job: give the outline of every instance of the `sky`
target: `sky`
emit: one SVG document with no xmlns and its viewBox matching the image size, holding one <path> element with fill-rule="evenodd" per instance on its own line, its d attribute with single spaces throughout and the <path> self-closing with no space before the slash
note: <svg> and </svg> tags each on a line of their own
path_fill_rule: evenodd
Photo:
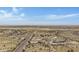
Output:
<svg viewBox="0 0 79 59">
<path fill-rule="evenodd" d="M 77 7 L 0 7 L 0 25 L 79 25 L 79 8 Z"/>
</svg>

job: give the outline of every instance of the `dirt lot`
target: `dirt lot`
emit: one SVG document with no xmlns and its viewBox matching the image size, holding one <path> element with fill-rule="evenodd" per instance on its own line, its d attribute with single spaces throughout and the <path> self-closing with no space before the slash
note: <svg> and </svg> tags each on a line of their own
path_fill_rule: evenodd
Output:
<svg viewBox="0 0 79 59">
<path fill-rule="evenodd" d="M 30 26 L 26 27 L 28 26 L 23 26 L 19 27 L 21 26 L 17 27 L 19 26 L 14 27 L 16 26 L 12 27 L 8 26 L 4 26 L 2 27 L 1 25 L 0 30 L 0 51 L 3 52 L 78 52 L 79 50 L 79 26 L 50 26 L 52 27 L 48 26 L 47 27 L 45 26 L 46 27 L 42 26 L 44 27 L 38 26 L 39 27 L 35 26 L 37 27 L 33 26 L 34 27 Z"/>
</svg>

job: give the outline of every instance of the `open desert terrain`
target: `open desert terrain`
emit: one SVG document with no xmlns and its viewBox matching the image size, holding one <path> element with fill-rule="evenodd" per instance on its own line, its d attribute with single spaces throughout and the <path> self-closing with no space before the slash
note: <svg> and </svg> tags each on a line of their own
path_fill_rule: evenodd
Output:
<svg viewBox="0 0 79 59">
<path fill-rule="evenodd" d="M 78 25 L 76 26 L 0 26 L 0 52 L 79 52 L 79 27 Z"/>
</svg>

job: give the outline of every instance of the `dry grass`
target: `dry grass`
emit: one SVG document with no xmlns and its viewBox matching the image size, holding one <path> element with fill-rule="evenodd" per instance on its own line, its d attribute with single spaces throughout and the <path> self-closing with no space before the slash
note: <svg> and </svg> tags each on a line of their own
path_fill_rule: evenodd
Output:
<svg viewBox="0 0 79 59">
<path fill-rule="evenodd" d="M 33 34 L 33 36 L 31 40 L 27 42 L 30 43 L 23 48 L 21 49 L 25 49 L 22 51 L 31 52 L 53 52 L 51 51 L 56 52 L 74 52 L 79 51 L 79 28 L 78 27 L 76 28 L 77 27 L 71 28 L 69 30 L 69 27 L 65 29 L 65 26 L 63 30 L 62 26 L 61 29 L 59 29 L 55 27 L 55 29 L 51 28 L 31 28 L 33 27 L 27 28 L 28 27 L 24 28 L 11 28 L 7 27 L 9 28 L 0 29 L 0 51 L 12 51 L 17 48 L 19 44 L 25 39 L 26 41 L 27 39 L 26 33 L 28 36 L 29 34 L 27 33 Z M 24 39 L 22 39 L 23 37 Z"/>
</svg>

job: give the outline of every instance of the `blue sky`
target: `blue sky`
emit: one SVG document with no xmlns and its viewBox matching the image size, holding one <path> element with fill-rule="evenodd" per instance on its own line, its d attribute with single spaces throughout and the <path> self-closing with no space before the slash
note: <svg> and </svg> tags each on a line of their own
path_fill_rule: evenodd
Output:
<svg viewBox="0 0 79 59">
<path fill-rule="evenodd" d="M 65 7 L 0 7 L 0 25 L 79 25 L 79 8 L 77 7 L 67 7 L 69 8 Z"/>
</svg>

